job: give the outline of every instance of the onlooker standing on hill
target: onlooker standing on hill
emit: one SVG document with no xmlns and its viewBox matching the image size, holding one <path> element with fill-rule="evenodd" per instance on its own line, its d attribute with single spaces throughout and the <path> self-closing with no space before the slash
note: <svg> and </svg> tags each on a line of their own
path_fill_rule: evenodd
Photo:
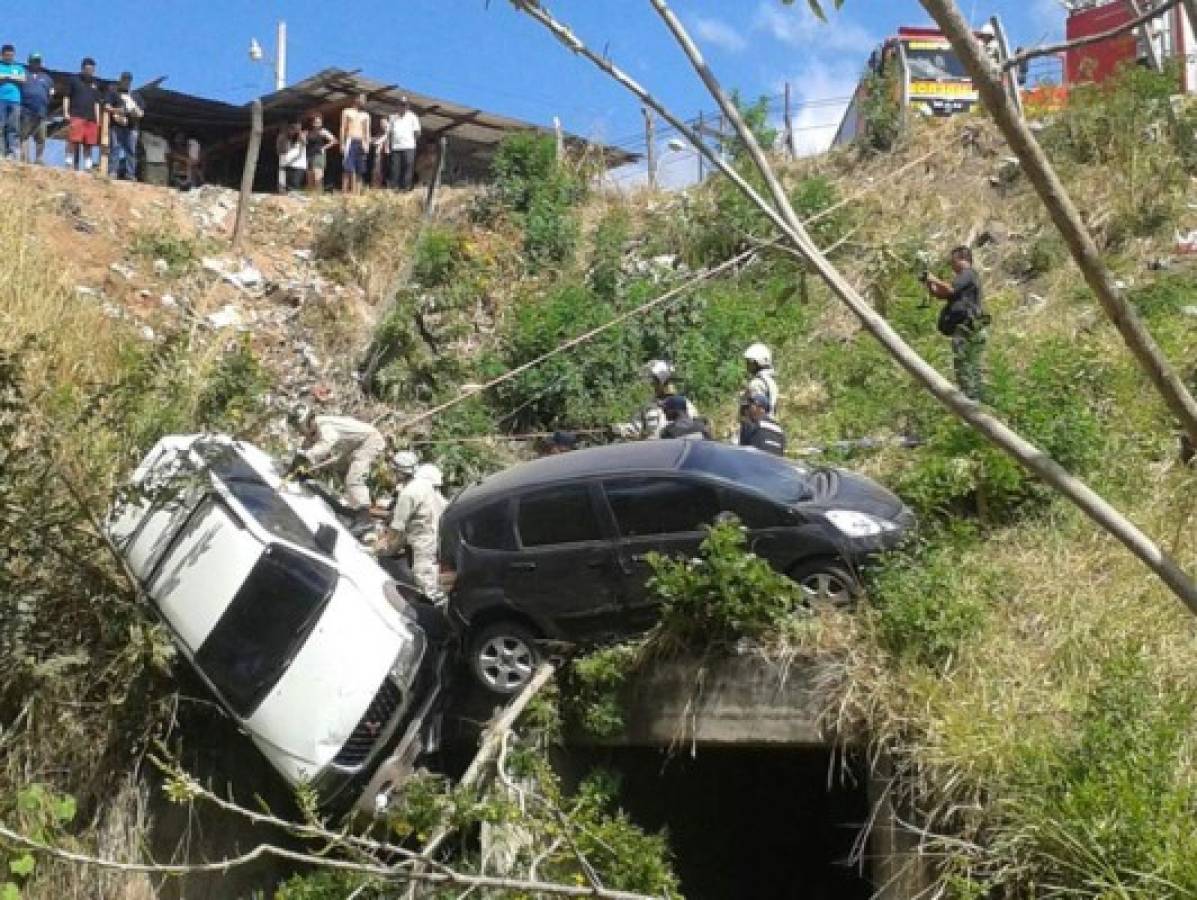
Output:
<svg viewBox="0 0 1197 900">
<path fill-rule="evenodd" d="M 66 165 L 77 169 L 90 170 L 93 164 L 93 148 L 98 145 L 101 104 L 101 88 L 95 77 L 95 60 L 88 57 L 82 60 L 81 72 L 71 78 L 63 104 L 63 114 L 69 120 L 68 131 Z"/>
<path fill-rule="evenodd" d="M 142 96 L 132 88 L 132 73 L 123 72 L 117 84 L 110 86 L 104 105 L 110 117 L 109 143 L 110 155 L 110 175 L 119 180 L 136 180 L 137 153 L 140 125 L 146 108 Z"/>
<path fill-rule="evenodd" d="M 307 158 L 307 186 L 316 192 L 323 192 L 328 151 L 338 145 L 338 140 L 323 124 L 322 116 L 318 114 L 311 119 L 311 126 L 307 132 L 306 144 Z"/>
<path fill-rule="evenodd" d="M 368 173 L 368 150 L 371 137 L 371 116 L 366 110 L 367 96 L 363 93 L 356 98 L 354 106 L 344 110 L 341 117 L 340 142 L 343 149 L 343 167 L 342 188 L 344 192 L 360 193 L 364 179 Z"/>
<path fill-rule="evenodd" d="M 53 79 L 42 67 L 42 57 L 39 52 L 29 54 L 25 81 L 21 86 L 21 137 L 22 153 L 26 161 L 43 162 L 50 105 L 54 94 Z M 27 143 L 31 138 L 34 143 L 34 155 L 32 161 L 28 152 Z"/>
<path fill-rule="evenodd" d="M 408 98 L 404 95 L 400 101 L 399 112 L 389 115 L 386 128 L 386 146 L 390 156 L 390 164 L 388 186 L 392 188 L 407 191 L 412 189 L 414 182 L 414 172 L 416 152 L 421 126 L 419 119 L 411 109 Z"/>
<path fill-rule="evenodd" d="M 278 182 L 279 193 L 286 193 L 290 190 L 298 190 L 304 186 L 307 175 L 307 135 L 298 121 L 280 130 L 276 143 L 276 149 L 279 157 Z"/>
<path fill-rule="evenodd" d="M 966 396 L 978 402 L 983 401 L 985 392 L 983 362 L 989 318 L 984 309 L 981 285 L 974 267 L 971 250 L 964 245 L 952 249 L 950 260 L 955 276 L 950 284 L 926 272 L 921 278 L 932 295 L 946 302 L 939 315 L 937 325 L 941 334 L 951 338 L 954 366 L 957 384 Z"/>
<path fill-rule="evenodd" d="M 0 50 L 0 157 L 15 161 L 18 157 L 20 139 L 22 87 L 26 79 L 25 68 L 15 61 L 15 47 L 11 44 L 5 44 Z"/>
</svg>

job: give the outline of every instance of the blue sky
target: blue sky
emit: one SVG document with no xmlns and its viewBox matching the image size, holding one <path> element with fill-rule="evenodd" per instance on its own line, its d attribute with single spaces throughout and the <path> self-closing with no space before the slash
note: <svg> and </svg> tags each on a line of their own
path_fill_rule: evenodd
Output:
<svg viewBox="0 0 1197 900">
<path fill-rule="evenodd" d="M 41 50 L 52 67 L 73 69 L 84 54 L 96 57 L 104 77 L 131 68 L 139 82 L 167 74 L 165 86 L 241 103 L 272 87 L 268 66 L 248 60 L 247 47 L 252 36 L 273 53 L 275 21 L 284 17 L 290 30 L 288 75 L 293 81 L 328 65 L 362 69 L 364 73 L 418 91 L 545 124 L 558 114 L 570 131 L 615 142 L 635 141 L 643 129 L 639 109 L 629 96 L 554 42 L 539 26 L 514 11 L 504 0 L 433 0 L 360 0 L 349 4 L 308 0 L 152 0 L 57 0 L 49 5 L 9 3 L 0 20 L 0 40 L 16 43 L 20 59 L 31 49 Z M 873 45 L 900 25 L 928 21 L 917 0 L 850 0 L 828 26 L 814 21 L 802 0 L 786 7 L 778 0 L 676 0 L 675 9 L 694 30 L 723 81 L 750 96 L 777 93 L 788 79 L 798 100 L 828 100 L 848 94 Z M 602 47 L 679 111 L 691 116 L 712 106 L 645 0 L 550 0 L 549 6 L 593 46 Z M 995 12 L 1003 16 L 1016 44 L 1029 44 L 1062 30 L 1063 12 L 1055 0 L 959 0 L 978 22 Z M 835 130 L 821 127 L 838 119 L 838 105 L 802 110 L 797 123 L 812 149 Z"/>
</svg>

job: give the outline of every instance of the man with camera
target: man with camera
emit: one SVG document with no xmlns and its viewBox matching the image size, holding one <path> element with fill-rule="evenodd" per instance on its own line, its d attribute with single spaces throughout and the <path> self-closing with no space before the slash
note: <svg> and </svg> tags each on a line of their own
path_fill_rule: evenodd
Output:
<svg viewBox="0 0 1197 900">
<path fill-rule="evenodd" d="M 979 402 L 984 400 L 983 356 L 987 337 L 986 328 L 990 320 L 983 307 L 981 283 L 972 264 L 972 252 L 967 246 L 959 246 L 951 251 L 950 260 L 954 275 L 953 281 L 949 283 L 928 272 L 922 272 L 920 279 L 932 296 L 945 301 L 938 318 L 937 327 L 941 334 L 950 337 L 957 385 L 968 398 Z"/>
</svg>

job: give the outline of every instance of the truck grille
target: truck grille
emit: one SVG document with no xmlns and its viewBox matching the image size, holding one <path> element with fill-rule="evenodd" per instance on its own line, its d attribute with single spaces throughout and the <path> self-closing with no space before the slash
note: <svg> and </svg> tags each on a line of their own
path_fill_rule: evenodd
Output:
<svg viewBox="0 0 1197 900">
<path fill-rule="evenodd" d="M 376 744 L 384 735 L 392 719 L 401 706 L 402 696 L 401 690 L 387 678 L 354 731 L 334 759 L 334 765 L 346 768 L 354 768 L 363 764 L 370 755 Z"/>
</svg>

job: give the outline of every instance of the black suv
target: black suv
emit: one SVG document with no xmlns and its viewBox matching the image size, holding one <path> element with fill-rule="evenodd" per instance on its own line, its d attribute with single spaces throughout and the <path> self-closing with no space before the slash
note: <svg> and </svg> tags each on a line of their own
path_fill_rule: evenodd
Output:
<svg viewBox="0 0 1197 900">
<path fill-rule="evenodd" d="M 468 659 L 475 678 L 492 692 L 511 695 L 526 684 L 539 658 L 537 640 L 596 641 L 646 630 L 657 619 L 656 603 L 647 588 L 649 552 L 691 558 L 705 536 L 704 527 L 725 512 L 733 513 L 748 527 L 753 551 L 799 583 L 810 600 L 847 604 L 860 589 L 853 569 L 868 556 L 898 545 L 914 524 L 913 514 L 896 496 L 865 477 L 833 468 L 809 468 L 754 450 L 710 442 L 659 440 L 608 446 L 552 456 L 513 467 L 463 491 L 450 505 L 442 518 L 440 548 L 442 570 L 451 584 L 451 608 L 469 628 Z"/>
</svg>

